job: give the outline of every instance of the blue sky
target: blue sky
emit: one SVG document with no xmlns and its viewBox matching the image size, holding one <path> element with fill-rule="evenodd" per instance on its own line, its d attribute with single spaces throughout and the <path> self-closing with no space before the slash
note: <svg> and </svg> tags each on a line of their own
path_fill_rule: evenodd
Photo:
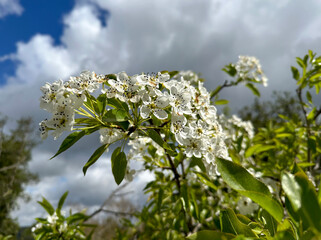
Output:
<svg viewBox="0 0 321 240">
<path fill-rule="evenodd" d="M 20 0 L 20 3 L 24 10 L 21 15 L 9 15 L 1 19 L 0 20 L 0 30 L 1 34 L 0 47 L 0 56 L 8 55 L 16 50 L 16 43 L 20 41 L 26 42 L 34 35 L 38 33 L 51 35 L 55 42 L 55 44 L 60 44 L 60 38 L 63 28 L 63 16 L 69 12 L 74 5 L 74 0 Z M 15 68 L 15 62 L 9 60 L 0 62 L 0 85 L 5 84 L 5 75 L 13 75 Z"/>
<path fill-rule="evenodd" d="M 295 57 L 305 55 L 309 48 L 321 55 L 321 0 L 304 1 L 300 0 L 204 0 L 200 1 L 190 0 L 38 0 L 0 0 L 0 114 L 8 116 L 10 126 L 20 117 L 33 116 L 36 130 L 38 122 L 49 116 L 39 108 L 40 88 L 47 82 L 52 82 L 58 79 L 66 80 L 84 70 L 90 70 L 103 74 L 125 71 L 131 74 L 164 70 L 192 70 L 199 73 L 206 79 L 205 86 L 210 90 L 223 83 L 226 77 L 221 70 L 224 65 L 238 60 L 239 55 L 255 56 L 260 60 L 263 69 L 268 78 L 268 88 L 260 88 L 263 99 L 268 99 L 274 90 L 294 90 L 296 86 L 289 67 L 295 64 Z M 55 204 L 65 191 L 70 190 L 68 198 L 72 202 L 79 202 L 86 207 L 94 208 L 100 205 L 115 187 L 107 156 L 90 169 L 85 178 L 82 173 L 83 165 L 99 143 L 98 136 L 92 136 L 86 141 L 81 141 L 69 151 L 50 161 L 47 160 L 54 155 L 63 139 L 54 140 L 50 137 L 34 149 L 29 168 L 40 176 L 40 182 L 29 188 L 32 199 L 29 203 L 21 203 L 21 208 L 13 214 L 22 225 L 32 224 L 43 212 L 36 202 L 42 195 Z M 220 97 L 230 100 L 231 108 L 236 110 L 253 102 L 254 98 L 248 89 L 242 86 L 224 91 Z M 142 194 L 137 186 L 143 186 L 149 176 L 141 175 L 134 179 L 135 196 L 130 197 L 137 200 Z M 66 180 L 61 185 L 61 179 Z"/>
</svg>

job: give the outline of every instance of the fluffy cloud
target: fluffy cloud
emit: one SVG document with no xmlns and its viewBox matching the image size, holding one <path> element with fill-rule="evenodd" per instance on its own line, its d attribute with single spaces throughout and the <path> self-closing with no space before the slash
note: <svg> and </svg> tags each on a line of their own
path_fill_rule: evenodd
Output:
<svg viewBox="0 0 321 240">
<path fill-rule="evenodd" d="M 19 15 L 22 14 L 23 10 L 23 7 L 20 5 L 19 0 L 0 0 L 0 18 L 3 18 L 8 15 L 13 14 Z"/>
<path fill-rule="evenodd" d="M 51 36 L 37 34 L 27 42 L 18 42 L 17 51 L 3 58 L 9 58 L 16 62 L 17 67 L 14 75 L 9 77 L 7 85 L 0 88 L 0 112 L 5 113 L 11 119 L 16 119 L 22 116 L 32 116 L 37 123 L 47 116 L 39 109 L 40 85 L 60 78 L 67 80 L 68 76 L 77 74 L 84 69 L 94 70 L 98 73 L 118 72 L 124 70 L 132 74 L 142 72 L 155 72 L 161 70 L 183 70 L 189 69 L 202 73 L 207 80 L 207 87 L 212 89 L 226 79 L 220 69 L 227 63 L 237 61 L 238 55 L 253 55 L 259 58 L 270 81 L 266 96 L 274 89 L 289 90 L 295 87 L 292 81 L 289 67 L 293 62 L 294 57 L 304 55 L 309 47 L 320 53 L 321 48 L 319 44 L 321 37 L 319 30 L 321 23 L 319 15 L 321 4 L 319 0 L 312 0 L 307 2 L 283 0 L 263 1 L 258 0 L 248 1 L 233 0 L 175 1 L 166 0 L 162 1 L 136 0 L 128 1 L 78 0 L 71 12 L 63 18 L 64 28 L 59 45 L 55 44 Z M 55 142 L 49 138 L 35 149 L 30 167 L 35 172 L 40 173 L 41 183 L 27 189 L 38 201 L 41 194 L 56 202 L 63 191 L 70 190 L 71 201 L 79 201 L 89 206 L 99 205 L 112 189 L 116 187 L 110 173 L 110 162 L 105 158 L 90 169 L 86 177 L 81 176 L 81 168 L 98 144 L 98 136 L 92 136 L 87 142 L 83 141 L 56 159 L 48 161 L 57 149 L 62 139 Z M 246 88 L 228 89 L 222 96 L 231 100 L 234 109 L 246 104 L 253 99 Z M 31 205 L 22 205 L 22 209 L 14 214 L 25 224 L 32 223 L 32 218 L 26 218 Z M 142 174 L 138 181 L 142 185 L 150 177 Z M 142 195 L 137 194 L 136 200 Z M 94 201 L 90 196 L 96 196 Z"/>
</svg>

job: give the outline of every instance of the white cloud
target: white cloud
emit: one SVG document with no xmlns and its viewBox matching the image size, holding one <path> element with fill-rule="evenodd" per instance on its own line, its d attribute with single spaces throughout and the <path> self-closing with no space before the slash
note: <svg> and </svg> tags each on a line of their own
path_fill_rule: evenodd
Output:
<svg viewBox="0 0 321 240">
<path fill-rule="evenodd" d="M 0 19 L 5 17 L 5 16 L 13 14 L 20 15 L 21 15 L 23 11 L 23 7 L 20 5 L 19 0 L 0 0 Z"/>
<path fill-rule="evenodd" d="M 258 56 L 270 80 L 268 93 L 275 89 L 288 90 L 294 86 L 289 68 L 295 56 L 301 56 L 313 45 L 315 51 L 321 52 L 319 28 L 321 24 L 319 13 L 321 9 L 320 1 L 312 0 L 308 2 L 283 0 L 264 1 L 256 0 L 250 1 L 230 0 L 179 1 L 165 0 L 161 1 L 139 0 L 125 1 L 79 0 L 71 12 L 64 17 L 64 27 L 60 45 L 55 44 L 51 36 L 38 34 L 32 37 L 28 42 L 18 42 L 16 52 L 0 59 L 5 60 L 9 58 L 16 61 L 17 67 L 14 75 L 8 79 L 8 84 L 0 89 L 0 112 L 5 113 L 11 119 L 16 119 L 22 116 L 31 116 L 38 122 L 47 116 L 45 112 L 39 109 L 40 85 L 61 78 L 67 81 L 68 75 L 74 75 L 85 69 L 93 70 L 99 73 L 110 73 L 125 70 L 131 74 L 150 71 L 191 69 L 197 72 L 201 72 L 208 81 L 207 86 L 212 89 L 218 84 L 224 81 L 225 77 L 220 69 L 227 63 L 237 60 L 237 56 L 244 54 Z M 104 159 L 90 169 L 86 177 L 82 176 L 81 168 L 95 148 L 99 138 L 91 137 L 89 142 L 82 142 L 54 160 L 46 161 L 58 148 L 62 139 L 55 142 L 49 139 L 35 149 L 30 167 L 41 175 L 41 181 L 29 191 L 38 201 L 41 194 L 53 201 L 57 200 L 64 191 L 70 189 L 70 200 L 79 201 L 93 206 L 103 199 L 116 186 L 110 172 L 110 164 Z M 252 99 L 248 89 L 239 88 L 226 91 L 223 97 L 231 100 L 232 106 L 238 107 L 247 103 Z M 31 205 L 26 205 L 15 215 L 25 219 Z M 18 220 L 25 223 L 29 220 Z M 146 179 L 138 184 L 143 184 Z"/>
</svg>

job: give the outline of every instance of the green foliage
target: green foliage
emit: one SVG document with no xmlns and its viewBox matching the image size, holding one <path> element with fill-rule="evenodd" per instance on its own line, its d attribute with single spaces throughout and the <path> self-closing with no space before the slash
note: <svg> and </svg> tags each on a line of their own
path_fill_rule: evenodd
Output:
<svg viewBox="0 0 321 240">
<path fill-rule="evenodd" d="M 310 52 L 302 58 L 296 58 L 298 67 L 291 67 L 293 78 L 297 82 L 296 97 L 289 93 L 274 93 L 274 101 L 262 102 L 256 100 L 253 106 L 243 109 L 241 116 L 253 122 L 254 130 L 251 123 L 242 121 L 236 117 L 229 119 L 219 115 L 219 123 L 226 133 L 225 143 L 229 154 L 229 159 L 207 155 L 210 151 L 203 146 L 201 155 L 198 151 L 198 142 L 189 142 L 183 137 L 177 138 L 176 128 L 186 121 L 190 121 L 188 128 L 201 123 L 190 119 L 197 119 L 202 114 L 193 109 L 195 116 L 171 112 L 171 107 L 154 92 L 143 99 L 122 102 L 111 94 L 108 98 L 103 94 L 95 98 L 86 92 L 85 108 L 77 111 L 86 118 L 75 119 L 77 131 L 66 138 L 55 156 L 68 149 L 82 137 L 97 130 L 101 131 L 111 129 L 103 143 L 93 154 L 83 168 L 84 174 L 113 143 L 121 142 L 111 155 L 112 172 L 116 183 L 121 184 L 128 173 L 129 161 L 136 157 L 140 157 L 146 170 L 151 171 L 155 176 L 154 180 L 148 183 L 144 190 L 148 197 L 148 201 L 140 212 L 136 213 L 134 221 L 124 220 L 123 226 L 118 229 L 116 239 L 250 239 L 296 239 L 319 239 L 321 232 L 321 193 L 315 186 L 320 186 L 321 132 L 319 121 L 321 106 L 316 100 L 315 94 L 319 93 L 321 86 L 321 58 Z M 242 59 L 236 64 L 229 64 L 223 69 L 232 79 L 226 81 L 209 94 L 215 104 L 228 104 L 227 100 L 219 99 L 219 94 L 224 88 L 235 86 L 242 83 L 259 97 L 260 93 L 256 84 L 266 85 L 266 79 L 257 60 L 250 57 L 244 57 L 252 64 L 245 64 Z M 41 203 L 50 216 L 54 215 L 71 225 L 83 223 L 87 218 L 80 213 L 68 218 L 62 217 L 61 210 L 66 194 L 60 200 L 56 211 L 45 198 Z M 105 85 L 113 85 L 120 75 L 106 75 Z M 149 79 L 155 88 L 163 89 L 167 86 L 153 77 Z M 132 144 L 137 139 L 141 140 L 134 151 L 126 152 L 126 143 Z M 149 103 L 144 106 L 153 113 L 143 118 L 141 105 L 144 101 Z M 196 136 L 207 129 L 203 126 L 194 131 L 180 129 Z M 128 85 L 120 94 L 132 96 Z M 214 130 L 210 140 L 220 141 Z M 174 78 L 181 72 L 165 72 Z M 48 224 L 48 219 L 38 219 L 39 223 Z M 202 93 L 200 91 L 194 101 L 200 101 Z M 157 117 L 157 111 L 169 117 Z M 175 117 L 178 119 L 175 126 L 172 122 Z M 178 96 L 188 99 L 185 93 Z M 190 83 L 195 87 L 198 81 Z M 168 106 L 160 109 L 161 104 Z M 188 143 L 181 145 L 180 141 Z"/>
<path fill-rule="evenodd" d="M 237 191 L 243 195 L 250 198 L 271 214 L 278 222 L 282 221 L 283 215 L 283 210 L 279 202 L 274 199 L 271 194 L 268 188 L 261 182 L 256 179 L 241 166 L 229 161 L 222 159 L 217 159 L 217 164 L 218 170 L 221 174 L 223 179 L 229 186 Z"/>
<path fill-rule="evenodd" d="M 31 158 L 31 149 L 35 146 L 35 142 L 32 136 L 33 131 L 32 128 L 32 123 L 31 119 L 22 119 L 17 122 L 17 127 L 8 134 L 4 133 L 3 129 L 7 120 L 2 119 L 0 125 L 0 197 L 0 235 L 16 235 L 19 229 L 17 222 L 9 216 L 10 212 L 17 207 L 17 199 L 22 197 L 24 200 L 28 200 L 28 195 L 24 193 L 23 185 L 34 181 L 38 178 L 27 169 L 27 165 Z"/>
<path fill-rule="evenodd" d="M 38 223 L 31 229 L 34 235 L 36 240 L 47 239 L 56 239 L 73 240 L 83 239 L 90 240 L 96 225 L 88 224 L 84 223 L 90 218 L 82 212 L 72 214 L 70 210 L 70 214 L 67 218 L 64 212 L 61 210 L 67 197 L 68 191 L 61 196 L 58 205 L 56 209 L 49 203 L 47 199 L 43 197 L 42 201 L 37 202 L 45 209 L 48 214 L 48 218 L 36 218 Z M 93 229 L 87 237 L 84 230 L 88 228 Z"/>
</svg>

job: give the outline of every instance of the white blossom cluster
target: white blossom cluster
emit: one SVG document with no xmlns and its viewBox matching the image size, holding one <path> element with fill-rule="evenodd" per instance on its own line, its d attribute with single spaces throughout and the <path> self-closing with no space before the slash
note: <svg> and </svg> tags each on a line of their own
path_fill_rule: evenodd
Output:
<svg viewBox="0 0 321 240">
<path fill-rule="evenodd" d="M 64 131 L 71 131 L 73 127 L 74 121 L 75 110 L 82 106 L 86 98 L 85 92 L 92 92 L 97 89 L 98 89 L 102 80 L 103 76 L 97 76 L 94 72 L 84 71 L 79 76 L 75 77 L 70 77 L 69 81 L 64 82 L 61 80 L 56 81 L 52 84 L 48 83 L 41 87 L 43 94 L 40 100 L 40 107 L 48 112 L 52 113 L 52 117 L 48 120 L 46 119 L 39 123 L 41 134 L 42 139 L 45 139 L 48 135 L 48 130 L 53 130 L 52 134 L 56 140 Z"/>
<path fill-rule="evenodd" d="M 110 87 L 102 92 L 106 93 L 108 98 L 115 97 L 121 101 L 129 103 L 136 103 L 141 101 L 140 110 L 140 116 L 144 119 L 148 119 L 153 116 L 161 120 L 170 122 L 170 131 L 173 133 L 178 144 L 185 148 L 185 153 L 188 158 L 194 156 L 198 158 L 204 157 L 208 163 L 213 163 L 215 157 L 220 157 L 227 158 L 228 156 L 224 141 L 225 136 L 221 127 L 217 120 L 216 107 L 210 104 L 210 95 L 200 80 L 195 88 L 190 82 L 184 79 L 185 72 L 179 73 L 180 79 L 171 78 L 168 73 L 160 73 L 152 75 L 141 74 L 141 75 L 128 76 L 125 72 L 117 73 L 117 79 L 112 79 L 108 81 Z M 189 72 L 187 75 L 192 76 Z"/>
<path fill-rule="evenodd" d="M 48 215 L 46 221 L 47 219 L 47 223 L 38 223 L 33 227 L 31 228 L 31 232 L 35 234 L 41 230 L 47 231 L 49 229 L 55 229 L 54 232 L 58 231 L 61 234 L 70 234 L 69 226 L 68 225 L 66 221 L 62 221 L 58 216 L 56 212 L 55 211 L 52 215 Z M 84 239 L 87 237 L 79 231 L 75 232 L 77 231 L 74 229 L 72 234 L 78 239 Z M 63 217 L 65 214 L 65 212 L 63 211 L 61 213 Z M 50 232 L 49 235 L 51 234 Z"/>
<path fill-rule="evenodd" d="M 196 74 L 190 71 L 185 71 L 179 72 L 171 78 L 168 72 L 153 74 L 141 74 L 130 76 L 123 72 L 114 75 L 114 77 L 97 76 L 94 72 L 82 72 L 79 77 L 72 77 L 65 83 L 61 80 L 57 81 L 52 84 L 47 83 L 41 88 L 43 95 L 40 100 L 40 107 L 46 110 L 53 114 L 52 119 L 41 121 L 40 126 L 41 134 L 42 138 L 46 138 L 49 130 L 52 130 L 52 134 L 56 140 L 64 131 L 69 131 L 73 129 L 74 123 L 75 110 L 79 109 L 86 100 L 86 93 L 91 93 L 99 88 L 101 83 L 104 83 L 101 91 L 108 99 L 115 98 L 129 106 L 129 112 L 135 120 L 139 118 L 143 121 L 136 121 L 135 124 L 131 119 L 130 124 L 137 129 L 147 127 L 159 127 L 151 123 L 153 118 L 157 118 L 163 123 L 163 127 L 168 129 L 174 136 L 174 143 L 176 147 L 180 147 L 188 158 L 194 157 L 199 158 L 204 158 L 207 164 L 214 164 L 215 157 L 228 158 L 228 152 L 224 142 L 225 136 L 221 126 L 217 120 L 217 111 L 210 101 L 210 95 Z M 128 136 L 128 132 L 116 127 L 108 127 L 104 126 L 100 131 L 100 141 L 104 144 L 110 144 L 115 142 Z M 130 134 L 130 138 L 134 139 L 133 135 L 138 136 L 137 131 Z M 134 126 L 139 122 L 140 126 Z M 132 147 L 138 149 L 138 145 Z M 134 109 L 133 105 L 138 106 Z"/>
<path fill-rule="evenodd" d="M 254 128 L 251 122 L 252 121 L 244 121 L 236 115 L 232 115 L 232 117 L 228 119 L 223 115 L 219 115 L 219 121 L 222 125 L 226 134 L 227 137 L 232 139 L 233 141 L 237 140 L 237 139 L 240 135 L 245 133 L 249 139 L 253 139 L 254 135 Z M 242 131 L 240 134 L 240 130 Z"/>
<path fill-rule="evenodd" d="M 250 56 L 239 56 L 239 60 L 235 65 L 238 77 L 244 80 L 251 78 L 255 79 L 257 82 L 261 82 L 265 87 L 267 86 L 267 82 L 268 80 L 264 73 L 263 74 L 262 68 L 259 61 L 256 57 Z"/>
<path fill-rule="evenodd" d="M 200 81 L 198 74 L 197 74 L 194 72 L 190 70 L 186 70 L 188 71 L 181 71 L 173 77 L 173 79 L 180 80 L 183 76 L 183 79 L 192 83 L 198 83 L 199 79 Z"/>
</svg>

